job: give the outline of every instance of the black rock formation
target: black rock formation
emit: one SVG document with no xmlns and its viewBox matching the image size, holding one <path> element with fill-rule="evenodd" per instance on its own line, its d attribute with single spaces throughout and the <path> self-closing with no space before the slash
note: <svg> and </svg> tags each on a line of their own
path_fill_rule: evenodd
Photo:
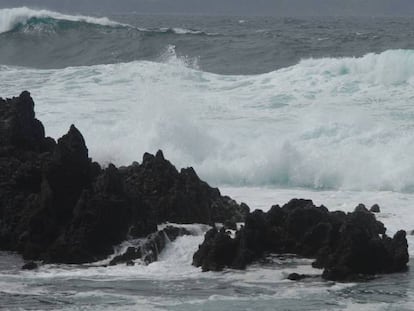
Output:
<svg viewBox="0 0 414 311">
<path fill-rule="evenodd" d="M 380 213 L 380 208 L 378 204 L 374 204 L 370 209 L 370 212 L 376 213 Z"/>
<path fill-rule="evenodd" d="M 330 212 L 323 206 L 316 207 L 310 200 L 302 200 L 294 199 L 282 207 L 274 206 L 266 213 L 256 210 L 247 216 L 244 227 L 237 231 L 235 238 L 231 238 L 229 233 L 223 229 L 219 231 L 214 228 L 206 233 L 204 242 L 200 246 L 193 258 L 193 265 L 201 267 L 203 271 L 219 271 L 226 267 L 238 269 L 243 269 L 249 264 L 264 257 L 269 253 L 284 254 L 296 254 L 300 256 L 316 259 L 312 266 L 325 269 L 322 275 L 325 279 L 345 281 L 357 280 L 363 277 L 380 273 L 392 273 L 406 270 L 408 259 L 408 248 L 405 231 L 398 231 L 392 239 L 385 234 L 386 230 L 383 224 L 375 219 L 375 216 L 362 205 L 358 206 L 354 212 L 346 214 L 342 212 Z"/>
<path fill-rule="evenodd" d="M 117 168 L 113 164 L 103 169 L 89 158 L 88 151 L 82 134 L 72 125 L 67 134 L 56 141 L 46 136 L 42 123 L 35 118 L 34 103 L 28 92 L 23 92 L 19 97 L 5 100 L 0 98 L 0 250 L 10 250 L 20 252 L 25 259 L 64 263 L 84 263 L 102 259 L 113 253 L 113 246 L 128 238 L 144 237 L 157 230 L 156 225 L 166 221 L 181 223 L 191 223 L 195 222 L 209 224 L 229 220 L 234 222 L 243 221 L 249 210 L 246 205 L 239 205 L 228 197 L 221 196 L 219 190 L 211 187 L 200 179 L 192 168 L 182 169 L 180 173 L 170 162 L 165 159 L 161 151 L 155 155 L 145 154 L 142 164 L 135 163 L 127 167 Z"/>
<path fill-rule="evenodd" d="M 114 258 L 112 264 L 123 263 L 131 265 L 134 259 L 140 258 L 147 263 L 157 260 L 160 251 L 168 241 L 187 233 L 184 229 L 168 227 L 157 233 L 157 224 L 165 222 L 213 224 L 218 221 L 225 224 L 221 231 L 214 228 L 207 232 L 203 243 L 194 255 L 194 265 L 202 267 L 203 271 L 213 270 L 217 271 L 228 267 L 240 269 L 270 253 L 292 254 L 315 259 L 313 266 L 324 269 L 322 276 L 327 279 L 345 281 L 365 278 L 378 273 L 388 273 L 406 270 L 408 259 L 406 232 L 398 231 L 393 238 L 387 236 L 385 226 L 361 203 L 353 213 L 330 212 L 323 206 L 317 207 L 309 200 L 293 200 L 282 207 L 274 206 L 266 213 L 259 211 L 249 212 L 249 208 L 244 204 L 239 205 L 229 197 L 221 196 L 219 190 L 200 180 L 192 167 L 179 171 L 158 151 L 155 156 L 145 153 L 141 164 L 135 163 L 127 167 L 118 168 L 111 164 L 104 169 L 91 160 L 82 134 L 72 125 L 67 134 L 56 141 L 46 136 L 42 123 L 35 118 L 34 104 L 28 92 L 23 92 L 19 97 L 5 100 L 0 98 L 0 249 L 20 252 L 26 260 L 63 263 L 84 263 L 103 259 L 113 253 L 113 246 L 129 238 L 135 239 L 147 237 L 139 247 L 132 247 L 123 254 Z M 233 239 L 226 228 L 235 228 L 237 222 L 246 222 Z M 380 209 L 374 206 L 370 211 L 375 212 Z"/>
<path fill-rule="evenodd" d="M 304 274 L 292 273 L 288 275 L 287 279 L 294 281 L 299 281 L 304 279 L 309 278 L 309 276 Z"/>
</svg>

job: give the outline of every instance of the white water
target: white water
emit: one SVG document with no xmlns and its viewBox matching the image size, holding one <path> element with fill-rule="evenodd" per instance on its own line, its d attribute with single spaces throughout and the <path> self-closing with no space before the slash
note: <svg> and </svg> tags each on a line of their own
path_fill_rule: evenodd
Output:
<svg viewBox="0 0 414 311">
<path fill-rule="evenodd" d="M 414 111 L 411 102 L 414 96 L 414 50 L 394 50 L 357 58 L 332 58 L 304 60 L 294 66 L 265 74 L 246 76 L 226 76 L 202 72 L 196 59 L 176 57 L 174 47 L 166 42 L 166 50 L 157 63 L 140 61 L 129 63 L 47 70 L 0 66 L 0 96 L 16 96 L 24 89 L 30 90 L 36 103 L 37 116 L 45 125 L 47 134 L 57 138 L 67 131 L 71 123 L 75 123 L 85 136 L 92 157 L 102 163 L 114 162 L 119 165 L 139 160 L 144 152 L 163 149 L 167 158 L 180 167 L 193 165 L 202 178 L 216 185 L 229 184 L 220 191 L 255 208 L 267 209 L 273 204 L 282 204 L 294 197 L 309 198 L 332 209 L 351 210 L 359 203 L 380 204 L 382 211 L 377 217 L 387 226 L 390 235 L 400 229 L 411 231 L 414 227 L 414 218 L 411 211 L 414 200 L 413 139 Z M 193 236 L 180 237 L 163 251 L 159 261 L 146 266 L 139 262 L 133 267 L 122 265 L 111 267 L 52 265 L 42 267 L 37 271 L 20 271 L 20 259 L 0 254 L 0 307 L 6 298 L 8 305 L 24 309 L 42 309 L 45 305 L 57 310 L 250 310 L 294 309 L 298 310 L 411 310 L 413 303 L 412 273 L 392 275 L 364 284 L 334 284 L 317 278 L 298 283 L 287 281 L 286 276 L 292 272 L 319 274 L 306 260 L 277 261 L 270 266 L 254 265 L 242 272 L 228 270 L 222 273 L 204 273 L 191 265 L 192 255 L 203 239 L 205 228 L 192 224 Z M 111 21 L 86 17 L 66 16 L 54 12 L 14 9 L 0 11 L 0 32 L 12 29 L 19 23 L 25 23 L 32 17 L 45 17 L 93 23 L 111 26 Z M 413 236 L 408 236 L 409 250 L 413 256 Z M 178 29 L 171 30 L 183 34 L 192 30 Z"/>
<path fill-rule="evenodd" d="M 20 8 L 0 9 L 0 34 L 13 30 L 19 25 L 25 25 L 29 23 L 32 18 L 47 18 L 59 21 L 66 21 L 88 23 L 88 24 L 115 27 L 124 27 L 133 28 L 145 32 L 154 32 L 165 33 L 170 32 L 179 35 L 202 35 L 215 36 L 219 34 L 215 33 L 206 33 L 200 30 L 188 29 L 179 27 L 167 28 L 153 28 L 151 29 L 139 27 L 135 27 L 131 25 L 117 22 L 105 17 L 95 17 L 79 15 L 70 15 L 48 10 L 39 10 L 26 7 L 18 7 Z M 40 25 L 40 26 L 32 28 L 41 31 L 46 31 L 46 29 Z"/>
<path fill-rule="evenodd" d="M 32 18 L 51 18 L 57 20 L 62 20 L 76 22 L 82 22 L 106 26 L 126 26 L 126 25 L 118 23 L 109 19 L 105 17 L 99 17 L 101 18 L 87 16 L 77 15 L 68 15 L 55 12 L 47 10 L 36 10 L 25 7 L 19 7 L 21 8 L 0 9 L 0 34 L 14 29 L 17 25 L 21 24 L 25 24 Z"/>
<path fill-rule="evenodd" d="M 379 54 L 369 54 L 361 58 L 323 59 L 305 60 L 294 66 L 265 74 L 246 76 L 227 76 L 208 73 L 191 68 L 197 61 L 177 58 L 171 46 L 159 63 L 140 61 L 130 63 L 46 70 L 0 66 L 0 95 L 5 96 L 17 95 L 24 89 L 30 90 L 36 104 L 37 117 L 44 122 L 48 136 L 59 137 L 74 123 L 84 134 L 92 157 L 102 163 L 114 162 L 120 166 L 141 159 L 143 152 L 163 149 L 168 159 L 178 166 L 194 166 L 201 177 L 214 184 L 246 185 L 276 185 L 284 187 L 304 187 L 314 189 L 368 190 L 373 191 L 384 190 L 410 192 L 414 190 L 414 130 L 413 86 L 414 82 L 414 50 L 392 50 Z"/>
<path fill-rule="evenodd" d="M 407 274 L 391 275 L 367 283 L 355 284 L 343 284 L 323 281 L 318 275 L 321 271 L 311 267 L 311 260 L 301 259 L 275 259 L 271 265 L 254 264 L 245 271 L 228 270 L 218 273 L 212 272 L 202 273 L 200 269 L 191 266 L 193 254 L 203 239 L 203 233 L 207 228 L 201 225 L 192 225 L 185 227 L 197 235 L 180 237 L 174 242 L 170 243 L 160 256 L 160 260 L 145 266 L 139 262 L 134 266 L 93 267 L 89 266 L 52 265 L 42 266 L 38 271 L 0 270 L 0 297 L 17 297 L 18 306 L 24 310 L 46 305 L 58 305 L 57 310 L 202 310 L 254 310 L 274 310 L 275 306 L 284 310 L 411 310 L 412 300 L 411 276 Z M 269 206 L 275 203 L 283 204 L 294 195 L 314 198 L 316 203 L 322 201 L 333 209 L 350 210 L 360 198 L 369 198 L 367 203 L 377 202 L 381 204 L 382 212 L 378 217 L 394 232 L 400 224 L 395 221 L 408 222 L 407 218 L 413 218 L 405 214 L 409 204 L 402 205 L 404 198 L 391 195 L 380 197 L 363 195 L 351 192 L 320 192 L 305 190 L 274 190 L 263 188 L 224 188 L 223 192 L 248 202 L 252 207 Z M 293 272 L 304 273 L 317 276 L 304 282 L 294 282 L 286 280 L 287 275 Z M 398 204 L 401 210 L 393 211 L 393 204 Z M 31 303 L 27 297 L 31 298 L 35 302 Z M 8 258 L 7 262 L 16 262 Z"/>
</svg>

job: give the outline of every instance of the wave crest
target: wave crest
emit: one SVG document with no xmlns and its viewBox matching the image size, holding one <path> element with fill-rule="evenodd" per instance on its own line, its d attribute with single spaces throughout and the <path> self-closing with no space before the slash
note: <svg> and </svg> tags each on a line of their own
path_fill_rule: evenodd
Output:
<svg viewBox="0 0 414 311">
<path fill-rule="evenodd" d="M 0 33 L 3 33 L 11 31 L 21 26 L 38 23 L 42 23 L 49 24 L 55 21 L 59 21 L 78 22 L 97 25 L 115 27 L 124 27 L 129 25 L 124 24 L 113 21 L 105 17 L 94 17 L 78 15 L 68 15 L 46 10 L 35 10 L 25 7 L 20 8 L 2 9 L 0 11 Z"/>
<path fill-rule="evenodd" d="M 161 63 L 138 61 L 128 63 L 46 70 L 1 67 L 0 95 L 13 96 L 28 87 L 37 102 L 38 115 L 52 136 L 60 137 L 74 120 L 85 135 L 92 157 L 103 163 L 114 162 L 119 165 L 131 163 L 144 152 L 163 149 L 168 158 L 180 166 L 193 165 L 202 178 L 216 184 L 245 185 L 271 185 L 317 189 L 384 190 L 414 192 L 414 111 L 412 91 L 414 83 L 414 50 L 392 50 L 377 54 L 369 54 L 359 58 L 330 58 L 305 60 L 293 66 L 265 74 L 238 76 L 219 75 L 196 70 L 184 60 L 177 59 L 173 46 L 169 46 Z M 45 76 L 52 77 L 44 84 Z"/>
<path fill-rule="evenodd" d="M 17 31 L 29 32 L 32 31 L 49 32 L 57 28 L 74 27 L 80 23 L 106 27 L 134 29 L 137 31 L 147 34 L 195 35 L 210 36 L 216 36 L 216 33 L 207 33 L 203 31 L 194 29 L 187 29 L 178 27 L 162 28 L 145 28 L 135 27 L 131 25 L 117 22 L 111 20 L 106 17 L 94 17 L 78 15 L 68 15 L 46 10 L 36 10 L 25 7 L 20 8 L 0 9 L 0 34 L 16 30 Z"/>
</svg>

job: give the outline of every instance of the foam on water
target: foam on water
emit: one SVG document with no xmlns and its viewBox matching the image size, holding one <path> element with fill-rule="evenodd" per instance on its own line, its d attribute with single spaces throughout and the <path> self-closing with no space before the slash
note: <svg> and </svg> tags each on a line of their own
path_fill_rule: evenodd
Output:
<svg viewBox="0 0 414 311">
<path fill-rule="evenodd" d="M 85 136 L 91 157 L 103 163 L 127 164 L 140 158 L 145 151 L 164 150 L 166 157 L 179 167 L 193 165 L 202 178 L 214 184 L 227 184 L 233 187 L 221 188 L 222 192 L 255 208 L 267 209 L 273 204 L 282 204 L 294 197 L 312 198 L 316 204 L 324 204 L 330 209 L 352 210 L 358 203 L 379 204 L 382 211 L 377 217 L 386 224 L 390 235 L 399 229 L 412 230 L 414 221 L 411 211 L 414 200 L 414 168 L 412 164 L 414 153 L 414 108 L 411 104 L 414 79 L 414 50 L 391 50 L 378 54 L 368 54 L 359 58 L 337 58 L 307 59 L 293 66 L 264 74 L 237 76 L 211 74 L 201 70 L 196 57 L 177 57 L 174 42 L 165 41 L 165 50 L 156 62 L 143 61 L 51 70 L 0 66 L 0 96 L 15 96 L 25 89 L 30 90 L 35 101 L 37 116 L 45 125 L 47 134 L 57 138 L 67 131 L 71 123 L 75 123 Z M 134 267 L 123 265 L 108 267 L 93 265 L 46 265 L 35 271 L 20 271 L 21 262 L 1 253 L 5 266 L 0 259 L 0 300 L 10 305 L 42 309 L 46 304 L 49 309 L 63 310 L 128 310 L 252 310 L 272 310 L 277 306 L 283 309 L 306 310 L 373 310 L 382 309 L 409 310 L 412 305 L 411 274 L 391 275 L 367 284 L 338 284 L 323 281 L 317 277 L 297 283 L 286 280 L 287 274 L 294 272 L 318 275 L 322 271 L 311 268 L 310 261 L 295 258 L 250 266 L 246 271 L 203 272 L 191 265 L 193 253 L 201 242 L 207 228 L 197 225 L 187 225 L 193 235 L 181 237 L 166 246 L 158 262 L 145 265 L 138 261 Z M 109 26 L 120 25 L 109 20 L 21 8 L 0 11 L 0 33 L 10 30 L 35 18 L 47 18 Z M 141 29 L 137 30 L 187 35 L 205 35 L 201 31 L 181 28 Z M 408 236 L 410 254 L 414 255 L 412 248 L 414 236 Z M 125 248 L 135 241 L 126 241 L 118 249 Z"/>
<path fill-rule="evenodd" d="M 51 18 L 56 20 L 60 20 L 76 22 L 82 22 L 99 25 L 106 26 L 126 26 L 125 24 L 121 24 L 111 20 L 105 17 L 99 17 L 101 18 L 87 16 L 77 15 L 68 15 L 55 12 L 47 10 L 36 10 L 25 7 L 19 7 L 21 8 L 0 9 L 0 34 L 6 32 L 10 31 L 20 24 L 24 25 L 33 18 Z"/>
<path fill-rule="evenodd" d="M 164 27 L 165 28 L 160 28 L 158 31 L 166 33 L 173 33 L 179 35 L 200 35 L 215 36 L 220 34 L 214 33 L 207 33 L 203 31 L 199 30 L 189 29 L 177 27 L 170 28 L 166 28 Z M 147 31 L 155 31 L 153 30 L 148 30 L 147 28 Z"/>
<path fill-rule="evenodd" d="M 181 225 L 173 224 L 171 225 L 183 227 L 190 231 L 192 235 L 179 237 L 173 242 L 168 243 L 166 247 L 159 255 L 159 260 L 147 265 L 136 259 L 136 266 L 119 265 L 106 267 L 107 261 L 81 265 L 50 264 L 41 266 L 37 271 L 21 271 L 11 274 L 6 271 L 0 271 L 0 275 L 5 279 L 16 280 L 20 278 L 43 280 L 56 279 L 65 280 L 78 279 L 83 280 L 108 281 L 121 280 L 125 281 L 138 279 L 145 280 L 162 280 L 166 281 L 195 279 L 202 278 L 230 281 L 243 287 L 256 287 L 269 288 L 270 284 L 289 282 L 285 279 L 291 272 L 305 273 L 311 275 L 320 275 L 321 270 L 311 268 L 311 260 L 285 257 L 276 257 L 269 259 L 272 264 L 268 264 L 263 268 L 261 264 L 257 264 L 250 267 L 245 271 L 230 270 L 224 273 L 218 273 L 214 272 L 202 273 L 200 268 L 192 266 L 193 255 L 203 241 L 205 232 L 211 227 L 197 224 Z M 126 241 L 114 250 L 119 249 L 128 244 Z M 161 229 L 170 224 L 165 224 L 158 227 Z M 8 288 L 14 292 L 20 289 Z M 0 282 L 0 291 L 4 288 Z"/>
<path fill-rule="evenodd" d="M 284 264 L 280 263 L 272 266 L 262 267 L 258 265 L 254 265 L 245 271 L 229 271 L 217 273 L 203 273 L 197 268 L 191 266 L 192 255 L 200 239 L 195 243 L 188 236 L 179 238 L 174 242 L 161 254 L 160 261 L 146 266 L 137 265 L 133 267 L 123 265 L 112 267 L 92 267 L 84 266 L 80 267 L 64 265 L 56 266 L 50 265 L 41 267 L 39 271 L 32 271 L 22 272 L 13 276 L 0 274 L 10 284 L 9 289 L 3 291 L 0 283 L 0 293 L 6 293 L 18 295 L 20 290 L 24 289 L 25 295 L 38 296 L 41 302 L 46 296 L 61 302 L 67 301 L 63 307 L 71 310 L 71 304 L 81 305 L 85 304 L 85 310 L 95 310 L 98 304 L 99 309 L 104 309 L 109 305 L 117 304 L 117 310 L 132 310 L 140 307 L 144 310 L 152 310 L 152 306 L 159 310 L 195 310 L 201 307 L 206 310 L 214 310 L 218 307 L 222 308 L 228 305 L 232 311 L 235 305 L 251 303 L 253 300 L 257 303 L 267 305 L 278 299 L 296 300 L 311 295 L 323 295 L 333 291 L 339 291 L 353 284 L 337 285 L 316 280 L 310 284 L 290 282 L 285 279 L 287 275 L 293 271 L 301 273 L 313 273 L 309 261 L 298 259 L 286 260 Z M 135 286 L 139 286 L 136 290 L 132 290 Z"/>
<path fill-rule="evenodd" d="M 414 52 L 410 50 L 392 50 L 379 54 L 369 54 L 361 58 L 330 58 L 305 60 L 294 66 L 265 74 L 249 76 L 230 76 L 213 74 L 194 69 L 194 61 L 175 56 L 174 46 L 170 46 L 160 59 L 161 63 L 143 61 L 86 67 L 72 67 L 56 70 L 42 70 L 1 66 L 0 95 L 7 96 L 18 95 L 23 88 L 30 90 L 35 100 L 37 115 L 44 123 L 48 134 L 57 137 L 65 133 L 71 123 L 75 123 L 85 135 L 91 156 L 102 163 L 114 162 L 119 165 L 127 164 L 140 158 L 145 151 L 164 150 L 167 157 L 179 166 L 193 165 L 201 177 L 215 184 L 250 185 L 273 185 L 319 189 L 386 190 L 410 192 L 414 190 L 414 168 L 412 161 L 414 154 L 414 107 L 411 103 L 414 72 Z"/>
<path fill-rule="evenodd" d="M 45 279 L 85 279 L 103 281 L 123 280 L 124 281 L 140 279 L 147 280 L 178 280 L 201 277 L 201 271 L 191 265 L 192 255 L 202 241 L 202 237 L 181 237 L 178 241 L 174 242 L 162 253 L 159 261 L 146 265 L 142 264 L 137 260 L 136 265 L 131 267 L 123 265 L 110 266 L 106 267 L 59 265 L 48 265 L 44 266 L 38 271 L 25 273 L 24 276 L 28 278 Z"/>
<path fill-rule="evenodd" d="M 364 284 L 345 284 L 323 281 L 319 276 L 322 270 L 312 269 L 310 260 L 291 257 L 273 257 L 266 263 L 254 264 L 245 271 L 227 270 L 223 272 L 212 272 L 202 273 L 201 269 L 191 266 L 192 255 L 203 238 L 202 234 L 207 228 L 199 225 L 185 226 L 194 234 L 202 233 L 198 236 L 184 236 L 169 244 L 161 254 L 159 261 L 146 266 L 138 264 L 132 267 L 123 265 L 108 267 L 60 265 L 51 265 L 43 266 L 37 271 L 21 271 L 14 274 L 0 272 L 0 276 L 4 282 L 0 283 L 0 295 L 8 295 L 5 299 L 18 299 L 18 305 L 35 307 L 46 301 L 49 310 L 54 305 L 58 305 L 60 310 L 143 310 L 250 310 L 253 302 L 255 308 L 262 310 L 273 310 L 275 304 L 283 309 L 296 310 L 373 310 L 377 307 L 381 310 L 388 310 L 393 306 L 402 310 L 409 310 L 410 300 L 406 296 L 410 294 L 410 289 L 404 287 L 407 275 L 396 276 L 394 281 L 390 278 L 390 285 L 385 285 L 385 291 L 376 287 L 381 285 L 381 281 Z M 286 280 L 287 275 L 293 272 L 315 275 L 315 277 L 302 282 L 294 282 Z M 399 290 L 393 287 L 393 281 L 402 286 Z M 246 189 L 239 188 L 241 195 Z"/>
</svg>

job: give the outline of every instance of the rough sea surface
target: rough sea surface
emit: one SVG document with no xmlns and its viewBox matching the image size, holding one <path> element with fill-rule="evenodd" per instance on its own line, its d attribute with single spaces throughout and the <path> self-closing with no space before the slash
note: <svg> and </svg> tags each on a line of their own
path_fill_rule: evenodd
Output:
<svg viewBox="0 0 414 311">
<path fill-rule="evenodd" d="M 202 178 L 238 200 L 265 211 L 273 204 L 282 204 L 294 197 L 309 198 L 334 210 L 351 211 L 358 203 L 379 204 L 383 212 L 378 216 L 392 234 L 399 229 L 414 230 L 414 20 L 407 18 L 337 18 L 209 17 L 118 15 L 103 17 L 92 17 L 21 8 L 0 10 L 0 97 L 12 97 L 27 89 L 35 99 L 37 116 L 44 124 L 48 135 L 58 138 L 74 123 L 85 136 L 90 155 L 104 165 L 111 162 L 122 165 L 141 159 L 143 153 L 163 149 L 166 157 L 179 167 L 193 166 Z M 21 272 L 22 259 L 14 254 L 0 252 L 0 309 L 9 310 L 381 310 L 414 310 L 414 272 L 382 276 L 368 283 L 344 284 L 323 281 L 307 259 L 274 256 L 243 271 L 228 270 L 221 273 L 203 273 L 191 265 L 192 255 L 203 238 L 204 226 L 192 225 L 194 236 L 178 238 L 162 253 L 160 261 L 149 265 L 102 267 L 91 265 L 76 266 L 60 265 L 44 266 L 33 272 Z M 316 276 L 303 282 L 292 282 L 285 279 L 290 272 L 309 273 Z M 408 236 L 410 247 L 414 242 L 413 236 Z"/>
</svg>

